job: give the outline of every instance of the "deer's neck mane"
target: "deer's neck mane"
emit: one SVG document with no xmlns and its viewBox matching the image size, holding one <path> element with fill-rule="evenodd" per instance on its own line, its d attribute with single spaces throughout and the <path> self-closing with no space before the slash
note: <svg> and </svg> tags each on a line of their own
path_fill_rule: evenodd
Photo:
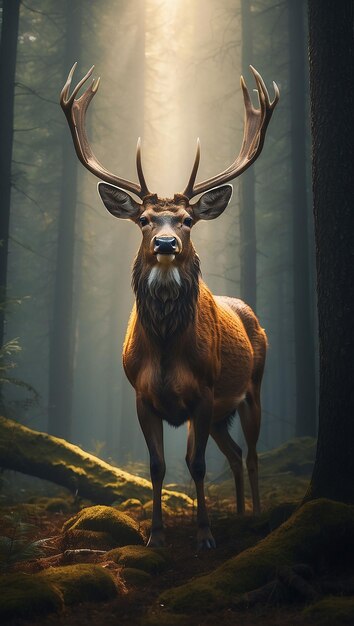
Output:
<svg viewBox="0 0 354 626">
<path fill-rule="evenodd" d="M 166 340 L 174 338 L 185 330 L 195 317 L 196 304 L 199 292 L 200 264 L 199 258 L 193 249 L 187 260 L 179 267 L 173 263 L 166 267 L 159 263 L 151 267 L 144 262 L 143 256 L 139 252 L 133 265 L 132 280 L 132 285 L 135 293 L 138 317 L 146 332 L 153 338 Z"/>
</svg>

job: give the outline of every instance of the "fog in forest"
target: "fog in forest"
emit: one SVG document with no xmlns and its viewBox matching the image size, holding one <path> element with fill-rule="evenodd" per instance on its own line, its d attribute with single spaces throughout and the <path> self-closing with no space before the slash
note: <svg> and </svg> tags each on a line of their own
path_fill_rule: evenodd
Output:
<svg viewBox="0 0 354 626">
<path fill-rule="evenodd" d="M 247 288 L 242 277 L 255 259 L 255 310 L 268 335 L 269 348 L 262 392 L 263 416 L 259 449 L 267 450 L 296 435 L 315 435 L 316 423 L 303 427 L 301 399 L 307 397 L 306 380 L 299 383 L 310 359 L 317 360 L 313 244 L 309 171 L 308 78 L 295 70 L 306 66 L 306 23 L 298 24 L 297 47 L 294 53 L 290 0 L 237 0 L 76 0 L 58 3 L 53 0 L 31 0 L 21 3 L 16 68 L 14 134 L 5 340 L 17 339 L 21 349 L 10 357 L 18 366 L 9 374 L 23 385 L 5 385 L 7 414 L 30 427 L 57 434 L 114 463 L 146 474 L 149 457 L 136 415 L 134 391 L 126 379 L 121 362 L 122 345 L 132 303 L 131 268 L 142 235 L 131 221 L 116 219 L 106 211 L 97 193 L 97 179 L 78 162 L 58 97 L 73 63 L 78 60 L 72 88 L 95 63 L 94 77 L 101 77 L 100 86 L 87 112 L 87 129 L 96 156 L 107 169 L 128 180 L 137 180 L 135 158 L 137 137 L 141 137 L 143 167 L 149 189 L 168 198 L 186 186 L 193 163 L 198 136 L 201 143 L 201 161 L 197 181 L 215 175 L 230 165 L 238 153 L 242 142 L 244 114 L 240 77 L 243 73 L 250 92 L 256 87 L 248 66 L 252 64 L 261 74 L 273 98 L 272 80 L 279 84 L 281 99 L 268 128 L 264 149 L 253 169 L 252 188 L 256 237 L 250 253 L 246 226 L 249 206 L 241 177 L 233 181 L 233 196 L 229 207 L 218 220 L 200 222 L 191 234 L 200 258 L 203 277 L 213 293 L 247 298 Z M 175 429 L 165 424 L 166 482 L 190 481 L 185 465 L 186 427 Z M 213 442 L 208 442 L 207 477 L 212 480 L 224 472 L 224 460 Z M 232 427 L 236 439 L 243 444 L 237 416 Z M 297 213 L 295 189 L 303 193 L 302 210 Z M 296 285 L 304 286 L 305 296 L 294 296 Z M 307 310 L 308 321 L 294 312 Z M 294 178 L 300 164 L 302 179 Z M 304 127 L 295 124 L 299 117 Z"/>
</svg>

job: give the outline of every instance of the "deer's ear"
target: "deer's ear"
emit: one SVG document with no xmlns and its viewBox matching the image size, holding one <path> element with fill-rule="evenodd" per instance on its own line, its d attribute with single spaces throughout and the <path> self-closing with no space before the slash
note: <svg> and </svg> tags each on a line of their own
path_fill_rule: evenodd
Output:
<svg viewBox="0 0 354 626">
<path fill-rule="evenodd" d="M 232 185 L 225 185 L 211 190 L 203 194 L 197 202 L 191 207 L 196 220 L 211 220 L 217 218 L 226 208 L 231 198 L 233 190 Z"/>
<path fill-rule="evenodd" d="M 134 200 L 128 193 L 119 188 L 107 183 L 99 182 L 98 185 L 98 192 L 106 208 L 113 216 L 124 219 L 135 219 L 138 217 L 141 207 L 141 205 Z"/>
</svg>

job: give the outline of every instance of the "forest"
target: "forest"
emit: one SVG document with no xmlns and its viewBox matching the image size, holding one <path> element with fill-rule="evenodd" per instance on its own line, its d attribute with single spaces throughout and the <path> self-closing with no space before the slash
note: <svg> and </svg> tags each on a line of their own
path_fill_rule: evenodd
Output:
<svg viewBox="0 0 354 626">
<path fill-rule="evenodd" d="M 353 131 L 353 2 L 345 0 L 141 0 L 0 0 L 0 619 L 3 624 L 126 624 L 130 626 L 224 624 L 336 625 L 354 624 L 354 456 L 353 326 L 354 292 Z M 263 83 L 274 106 L 265 125 L 260 157 L 232 183 L 234 192 L 225 211 L 217 220 L 202 217 L 190 235 L 201 263 L 202 278 L 213 294 L 242 299 L 253 309 L 266 332 L 268 347 L 261 392 L 262 421 L 258 442 L 261 511 L 256 507 L 243 421 L 236 416 L 229 431 L 244 453 L 245 516 L 238 495 L 236 515 L 234 469 L 215 444 L 219 437 L 209 437 L 206 450 L 205 495 L 216 549 L 198 549 L 195 534 L 202 527 L 199 485 L 189 460 L 186 465 L 187 423 L 177 428 L 165 422 L 163 435 L 166 466 L 161 500 L 167 540 L 150 543 L 156 520 L 156 469 L 138 420 L 135 393 L 122 367 L 122 347 L 134 298 L 132 268 L 142 236 L 130 219 L 114 219 L 97 194 L 98 177 L 87 171 L 75 154 L 74 143 L 81 119 L 71 135 L 59 96 L 76 62 L 67 97 L 94 64 L 92 74 L 76 98 L 94 81 L 85 123 L 90 144 L 102 165 L 122 180 L 137 181 L 136 146 L 139 137 L 146 185 L 161 198 L 175 198 L 188 182 L 199 137 L 201 149 L 197 183 L 229 169 L 241 149 L 245 120 L 242 75 L 255 108 L 264 106 Z"/>
</svg>

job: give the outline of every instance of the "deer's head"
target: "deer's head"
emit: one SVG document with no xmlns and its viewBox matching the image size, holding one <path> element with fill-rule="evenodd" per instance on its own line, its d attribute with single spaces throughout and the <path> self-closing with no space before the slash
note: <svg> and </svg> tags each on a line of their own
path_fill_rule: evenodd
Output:
<svg viewBox="0 0 354 626">
<path fill-rule="evenodd" d="M 202 195 L 198 201 L 192 204 L 187 196 L 183 194 L 175 194 L 173 199 L 161 199 L 155 194 L 149 194 L 145 196 L 142 203 L 137 202 L 125 191 L 112 185 L 100 182 L 98 186 L 99 195 L 109 212 L 116 217 L 124 219 L 129 219 L 136 223 L 142 232 L 142 243 L 140 251 L 144 256 L 144 261 L 152 265 L 159 263 L 167 268 L 170 263 L 181 264 L 189 255 L 191 246 L 190 235 L 192 227 L 201 219 L 213 219 L 219 216 L 225 209 L 232 195 L 232 185 L 225 185 L 209 191 Z"/>
<path fill-rule="evenodd" d="M 99 79 L 93 81 L 79 99 L 74 99 L 80 89 L 92 74 L 94 65 L 69 95 L 72 78 L 76 66 L 76 62 L 70 72 L 61 94 L 60 102 L 68 121 L 77 155 L 84 166 L 104 182 L 98 184 L 99 195 L 110 213 L 116 217 L 131 220 L 137 224 L 141 230 L 143 239 L 141 249 L 145 261 L 152 265 L 158 264 L 167 267 L 172 263 L 181 264 L 191 250 L 190 231 L 194 224 L 200 220 L 215 219 L 224 211 L 232 195 L 232 186 L 227 183 L 241 174 L 254 162 L 262 151 L 267 127 L 279 98 L 278 86 L 274 83 L 275 99 L 271 102 L 264 81 L 258 72 L 250 66 L 256 82 L 260 108 L 253 107 L 243 76 L 241 80 L 245 109 L 245 121 L 243 141 L 240 152 L 233 163 L 221 173 L 207 180 L 195 184 L 200 158 L 200 145 L 198 139 L 196 156 L 188 184 L 182 193 L 175 194 L 173 199 L 161 199 L 148 189 L 142 170 L 140 138 L 138 142 L 136 159 L 139 184 L 120 178 L 104 168 L 92 152 L 85 129 L 85 114 L 91 100 L 98 89 Z M 194 197 L 202 194 L 196 202 L 190 202 Z M 139 203 L 130 193 L 141 199 Z"/>
</svg>

